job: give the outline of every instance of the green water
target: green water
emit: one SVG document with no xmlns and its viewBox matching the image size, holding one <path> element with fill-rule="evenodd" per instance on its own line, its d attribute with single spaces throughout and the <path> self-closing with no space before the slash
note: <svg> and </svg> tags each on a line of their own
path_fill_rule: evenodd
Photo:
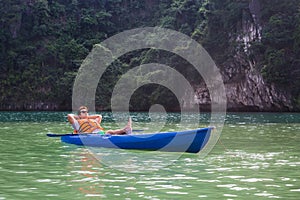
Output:
<svg viewBox="0 0 300 200">
<path fill-rule="evenodd" d="M 59 138 L 49 138 L 45 136 L 47 132 L 60 133 L 66 133 L 72 130 L 65 120 L 66 113 L 58 112 L 0 112 L 0 143 L 0 199 L 267 199 L 271 198 L 300 199 L 300 146 L 300 113 L 286 113 L 282 114 L 270 113 L 227 113 L 226 121 L 219 141 L 210 153 L 204 158 L 196 154 L 184 154 L 167 166 L 158 170 L 142 170 L 138 173 L 130 173 L 121 169 L 125 166 L 120 165 L 119 169 L 110 167 L 94 156 L 89 149 L 61 143 Z M 134 126 L 138 129 L 146 129 L 151 130 L 152 125 L 146 113 L 133 113 Z M 178 114 L 174 113 L 169 115 L 165 130 L 182 129 L 190 127 L 178 127 L 179 119 Z M 121 159 L 132 151 L 109 150 L 102 149 L 102 155 L 110 156 L 116 159 Z M 109 113 L 102 113 L 104 117 L 103 127 L 116 128 Z M 199 123 L 204 126 L 208 124 L 209 114 L 204 114 L 199 117 Z M 161 164 L 160 157 L 167 157 L 172 154 L 165 152 L 154 152 L 157 156 L 157 165 Z M 143 152 L 136 151 L 137 155 L 143 155 Z M 151 161 L 143 160 L 144 164 Z M 191 117 L 197 117 L 191 113 Z"/>
</svg>

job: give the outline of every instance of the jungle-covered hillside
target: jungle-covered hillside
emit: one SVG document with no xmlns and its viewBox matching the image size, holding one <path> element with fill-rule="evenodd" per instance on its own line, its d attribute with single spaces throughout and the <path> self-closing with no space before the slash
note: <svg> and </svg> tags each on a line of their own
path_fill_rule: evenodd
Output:
<svg viewBox="0 0 300 200">
<path fill-rule="evenodd" d="M 231 90 L 233 95 L 228 97 L 232 110 L 258 110 L 269 111 L 275 110 L 290 111 L 299 110 L 300 104 L 300 0 L 141 0 L 0 0 L 0 110 L 71 110 L 72 88 L 75 77 L 82 62 L 95 45 L 112 36 L 125 30 L 141 27 L 150 27 L 157 26 L 175 30 L 185 34 L 202 44 L 214 59 L 224 76 L 224 84 L 241 84 L 241 80 L 249 73 L 254 71 L 262 77 L 261 84 L 254 83 L 262 89 L 257 91 L 258 99 L 250 102 L 237 101 L 239 90 Z M 109 109 L 111 93 L 117 77 L 130 68 L 142 64 L 161 61 L 166 64 L 172 64 L 188 78 L 193 84 L 196 92 L 201 93 L 201 80 L 195 75 L 194 71 L 187 67 L 189 63 L 173 55 L 153 49 L 146 49 L 127 54 L 113 63 L 100 82 L 96 102 L 97 108 L 103 110 Z M 147 110 L 152 103 L 165 103 L 170 110 L 176 110 L 177 102 L 172 100 L 172 94 L 164 88 L 156 85 L 141 87 L 131 102 L 131 110 Z M 275 94 L 272 105 L 268 105 L 270 95 Z M 269 87 L 271 92 L 262 92 L 264 87 Z"/>
</svg>

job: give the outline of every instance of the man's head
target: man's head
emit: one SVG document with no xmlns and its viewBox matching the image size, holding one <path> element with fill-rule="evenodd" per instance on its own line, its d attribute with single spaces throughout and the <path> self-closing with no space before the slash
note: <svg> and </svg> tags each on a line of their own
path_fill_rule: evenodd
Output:
<svg viewBox="0 0 300 200">
<path fill-rule="evenodd" d="M 88 108 L 85 106 L 81 106 L 78 110 L 78 116 L 83 117 L 89 116 L 88 115 Z"/>
</svg>

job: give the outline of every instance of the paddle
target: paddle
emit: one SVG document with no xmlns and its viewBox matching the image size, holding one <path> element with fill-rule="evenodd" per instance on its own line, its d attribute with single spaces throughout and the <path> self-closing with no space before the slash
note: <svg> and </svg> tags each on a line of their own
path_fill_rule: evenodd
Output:
<svg viewBox="0 0 300 200">
<path fill-rule="evenodd" d="M 47 136 L 50 137 L 58 137 L 65 136 L 78 135 L 76 134 L 71 134 L 73 133 L 67 134 L 56 134 L 48 133 Z"/>
<path fill-rule="evenodd" d="M 68 134 L 59 134 L 47 133 L 49 134 L 45 134 L 49 137 L 57 137 L 66 136 L 79 135 L 77 134 L 70 133 Z M 139 129 L 136 129 L 132 130 L 132 132 L 143 132 L 144 130 Z"/>
<path fill-rule="evenodd" d="M 139 129 L 133 129 L 132 132 L 143 132 L 145 130 Z"/>
</svg>

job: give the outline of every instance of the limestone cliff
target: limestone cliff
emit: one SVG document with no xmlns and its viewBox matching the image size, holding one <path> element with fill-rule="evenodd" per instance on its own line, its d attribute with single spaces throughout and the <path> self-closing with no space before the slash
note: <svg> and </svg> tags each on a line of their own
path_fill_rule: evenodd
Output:
<svg viewBox="0 0 300 200">
<path fill-rule="evenodd" d="M 232 56 L 222 63 L 217 63 L 223 77 L 224 84 L 226 89 L 227 101 L 227 107 L 228 111 L 293 111 L 297 110 L 293 104 L 292 100 L 292 96 L 289 91 L 281 89 L 273 84 L 267 83 L 258 70 L 256 66 L 260 59 L 260 55 L 250 57 L 251 52 L 250 51 L 252 41 L 260 41 L 263 27 L 260 18 L 260 4 L 258 0 L 251 0 L 249 3 L 249 9 L 243 11 L 243 17 L 236 26 L 238 31 L 238 37 L 232 37 L 231 40 L 235 40 L 239 45 L 239 50 L 235 52 Z M 200 105 L 200 109 L 203 108 L 204 110 L 209 109 L 210 101 L 210 95 L 204 84 L 195 86 L 195 96 L 194 103 Z"/>
</svg>

